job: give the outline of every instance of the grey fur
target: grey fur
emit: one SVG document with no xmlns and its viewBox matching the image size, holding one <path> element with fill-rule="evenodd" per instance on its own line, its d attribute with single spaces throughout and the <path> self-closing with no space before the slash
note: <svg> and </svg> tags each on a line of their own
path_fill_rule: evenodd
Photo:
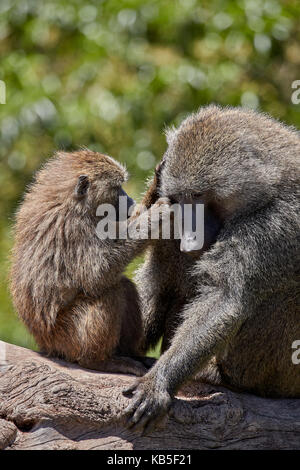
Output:
<svg viewBox="0 0 300 470">
<path fill-rule="evenodd" d="M 164 157 L 160 177 L 160 195 L 175 201 L 184 196 L 202 195 L 207 208 L 211 206 L 222 222 L 222 228 L 215 243 L 196 260 L 178 252 L 178 241 L 159 241 L 149 249 L 146 260 L 136 276 L 141 293 L 146 337 L 145 348 L 155 344 L 164 333 L 163 354 L 154 367 L 128 390 L 134 397 L 127 411 L 131 427 L 152 427 L 168 409 L 171 399 L 183 383 L 198 374 L 215 383 L 222 383 L 232 388 L 272 397 L 300 397 L 300 366 L 292 363 L 292 343 L 300 337 L 300 140 L 298 132 L 262 114 L 247 110 L 209 106 L 188 117 L 179 128 L 168 132 L 168 148 Z"/>
</svg>

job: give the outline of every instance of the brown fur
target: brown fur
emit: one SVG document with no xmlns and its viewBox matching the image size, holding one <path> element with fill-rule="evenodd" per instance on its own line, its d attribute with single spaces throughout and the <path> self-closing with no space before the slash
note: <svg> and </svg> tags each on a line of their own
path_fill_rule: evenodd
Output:
<svg viewBox="0 0 300 470">
<path fill-rule="evenodd" d="M 87 367 L 105 369 L 104 362 L 116 355 L 137 355 L 140 351 L 142 327 L 138 296 L 134 284 L 121 274 L 128 263 L 145 248 L 147 242 L 143 240 L 99 240 L 95 229 L 97 224 L 96 209 L 100 203 L 116 203 L 119 189 L 127 176 L 125 169 L 110 157 L 86 150 L 72 153 L 58 152 L 37 174 L 35 182 L 31 185 L 17 214 L 11 276 L 11 290 L 14 304 L 20 316 L 34 337 L 41 350 L 49 354 L 73 361 Z M 82 188 L 84 194 L 75 194 L 80 175 L 87 177 L 88 188 Z M 129 361 L 129 367 L 122 370 L 139 372 L 137 367 Z M 114 361 L 111 369 L 123 369 Z"/>
</svg>

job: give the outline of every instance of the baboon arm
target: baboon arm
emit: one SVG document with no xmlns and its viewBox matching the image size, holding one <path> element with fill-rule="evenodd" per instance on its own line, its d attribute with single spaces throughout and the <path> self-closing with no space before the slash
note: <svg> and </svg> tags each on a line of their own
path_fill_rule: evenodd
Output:
<svg viewBox="0 0 300 470">
<path fill-rule="evenodd" d="M 166 320 L 170 310 L 178 301 L 180 290 L 180 284 L 182 280 L 179 275 L 175 276 L 173 268 L 170 264 L 170 259 L 176 263 L 177 261 L 181 271 L 184 271 L 178 259 L 178 248 L 171 242 L 161 240 L 156 244 L 149 248 L 145 260 L 136 273 L 135 280 L 138 289 L 144 326 L 144 346 L 143 350 L 147 351 L 150 347 L 154 347 L 165 332 Z"/>
<path fill-rule="evenodd" d="M 113 246 L 107 246 L 99 243 L 99 240 L 95 240 L 95 243 L 90 245 L 90 247 L 85 251 L 86 263 L 85 261 L 86 271 L 78 271 L 79 274 L 85 277 L 77 279 L 78 286 L 85 285 L 85 293 L 94 296 L 100 289 L 104 289 L 113 285 L 120 280 L 120 276 L 128 265 L 136 256 L 140 255 L 145 248 L 148 242 L 147 240 L 116 240 Z M 73 280 L 77 274 L 75 270 Z"/>
<path fill-rule="evenodd" d="M 157 177 L 155 174 L 153 178 L 150 182 L 147 190 L 142 200 L 141 205 L 147 208 L 148 209 L 156 202 L 159 197 L 157 185 L 158 185 Z"/>
<path fill-rule="evenodd" d="M 186 319 L 176 332 L 171 345 L 154 366 L 145 376 L 137 380 L 134 385 L 125 391 L 125 395 L 133 396 L 131 403 L 125 412 L 128 417 L 128 427 L 145 430 L 151 430 L 167 411 L 171 403 L 171 398 L 185 381 L 194 375 L 223 345 L 227 339 L 237 327 L 238 322 L 233 305 L 229 302 L 220 302 L 222 293 L 217 292 L 201 302 L 199 307 L 197 302 L 186 309 Z M 202 322 L 201 315 L 203 310 L 204 314 L 209 311 L 209 315 Z"/>
<path fill-rule="evenodd" d="M 150 180 L 149 181 L 147 185 L 147 189 L 142 199 L 140 206 L 145 208 L 148 209 L 153 205 L 154 205 L 159 198 L 160 175 L 164 162 L 162 161 L 160 162 L 159 162 L 155 169 L 154 175 L 152 179 Z"/>
<path fill-rule="evenodd" d="M 146 353 L 151 347 L 155 347 L 159 340 L 164 334 L 165 320 L 169 304 L 166 297 L 163 292 L 150 292 L 148 290 L 146 295 L 140 295 L 142 298 L 141 305 L 142 315 L 144 326 L 144 333 L 143 352 Z"/>
<path fill-rule="evenodd" d="M 108 239 L 102 238 L 96 230 L 90 242 L 86 247 L 85 251 L 77 255 L 76 250 L 74 253 L 74 259 L 70 258 L 69 263 L 70 267 L 75 262 L 84 266 L 85 270 L 78 270 L 74 267 L 73 271 L 69 273 L 73 282 L 77 282 L 78 289 L 84 284 L 86 294 L 93 296 L 100 290 L 113 285 L 120 280 L 120 276 L 128 265 L 134 258 L 142 253 L 149 243 L 148 230 L 150 222 L 149 215 L 146 210 L 133 221 L 130 219 L 124 223 L 125 230 L 119 238 L 115 227 L 112 233 L 113 239 L 109 238 Z M 139 238 L 137 232 L 126 232 L 133 226 L 129 224 L 139 225 L 141 228 Z"/>
<path fill-rule="evenodd" d="M 137 272 L 135 279 L 139 295 L 143 322 L 144 336 L 143 346 L 142 349 L 144 353 L 150 348 L 155 346 L 164 332 L 166 311 L 168 306 L 167 297 L 163 295 L 166 288 L 162 279 L 160 279 L 161 270 L 161 266 L 156 267 L 156 261 L 153 257 L 152 252 L 153 248 L 150 248 L 150 252 L 144 263 Z M 157 272 L 157 277 L 153 274 Z"/>
<path fill-rule="evenodd" d="M 140 294 L 142 315 L 144 327 L 144 334 L 143 353 L 147 352 L 151 348 L 155 347 L 161 337 L 163 337 L 162 350 L 166 348 L 172 338 L 173 332 L 168 329 L 173 329 L 178 322 L 181 309 L 184 302 L 180 297 L 166 287 L 161 289 L 152 287 L 150 290 L 145 284 L 143 288 L 138 289 Z"/>
<path fill-rule="evenodd" d="M 156 365 L 151 372 L 151 374 L 156 383 L 163 384 L 170 395 L 174 395 L 178 389 L 185 381 L 191 377 L 207 363 L 219 350 L 223 348 L 226 342 L 235 332 L 240 327 L 242 320 L 238 313 L 238 306 L 229 301 L 224 301 L 224 292 L 211 293 L 210 298 L 196 300 L 190 306 L 185 309 L 184 315 L 186 319 L 177 329 L 170 347 L 161 357 Z"/>
<path fill-rule="evenodd" d="M 169 217 L 169 207 L 167 202 L 162 198 L 157 201 L 149 210 L 145 210 L 140 214 L 132 216 L 125 222 L 127 230 L 121 232 L 124 238 L 115 238 L 112 245 L 111 240 L 106 244 L 105 240 L 91 245 L 91 250 L 94 251 L 88 259 L 98 259 L 97 267 L 100 266 L 98 274 L 94 279 L 100 278 L 106 285 L 110 285 L 116 281 L 116 276 L 122 273 L 131 260 L 143 252 L 151 242 L 150 236 L 156 234 L 158 239 L 161 223 L 165 217 Z"/>
</svg>

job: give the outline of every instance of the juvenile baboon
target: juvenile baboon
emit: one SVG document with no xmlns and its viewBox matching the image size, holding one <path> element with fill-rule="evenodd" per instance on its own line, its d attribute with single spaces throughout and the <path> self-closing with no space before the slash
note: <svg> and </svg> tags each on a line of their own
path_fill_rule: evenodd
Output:
<svg viewBox="0 0 300 470">
<path fill-rule="evenodd" d="M 212 239 L 208 228 L 208 242 L 204 249 L 199 246 L 198 256 L 190 258 L 186 253 L 184 240 L 158 241 L 148 249 L 147 257 L 136 278 L 140 288 L 146 338 L 145 349 L 156 343 L 160 336 L 164 334 L 163 353 L 152 369 L 124 393 L 134 397 L 126 412 L 129 426 L 135 428 L 152 428 L 168 409 L 171 399 L 183 383 L 198 374 L 213 383 L 220 383 L 234 389 L 271 397 L 300 397 L 300 368 L 292 362 L 292 344 L 300 335 L 300 138 L 297 132 L 262 114 L 244 110 L 210 106 L 185 119 L 178 130 L 172 129 L 167 134 L 168 145 L 160 172 L 159 194 L 176 202 L 204 203 L 208 226 L 213 219 Z"/>
<path fill-rule="evenodd" d="M 118 207 L 119 196 L 126 196 L 128 207 L 134 203 L 123 190 L 122 185 L 128 176 L 125 169 L 110 157 L 86 150 L 71 153 L 61 152 L 47 162 L 28 191 L 17 215 L 16 234 L 11 275 L 11 290 L 14 304 L 19 315 L 33 335 L 41 350 L 51 355 L 60 357 L 88 368 L 135 373 L 139 376 L 146 369 L 138 362 L 128 357 L 140 354 L 142 335 L 142 326 L 138 295 L 134 284 L 122 274 L 129 262 L 147 246 L 148 241 L 144 239 L 99 239 L 96 233 L 97 220 L 96 211 L 100 204 L 108 203 Z"/>
</svg>

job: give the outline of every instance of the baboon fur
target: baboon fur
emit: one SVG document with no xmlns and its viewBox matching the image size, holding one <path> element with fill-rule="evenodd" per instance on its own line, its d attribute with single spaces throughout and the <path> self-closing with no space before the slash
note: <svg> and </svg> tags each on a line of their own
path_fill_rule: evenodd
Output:
<svg viewBox="0 0 300 470">
<path fill-rule="evenodd" d="M 146 247 L 147 240 L 100 240 L 96 234 L 97 219 L 96 214 L 97 206 L 102 203 L 117 204 L 119 189 L 128 176 L 125 169 L 110 157 L 87 150 L 71 153 L 59 152 L 39 171 L 34 182 L 29 189 L 17 214 L 15 232 L 15 245 L 13 251 L 11 277 L 11 289 L 14 305 L 20 316 L 34 337 L 40 349 L 50 355 L 61 357 L 72 362 L 77 362 L 84 367 L 106 369 L 103 362 L 118 355 L 135 356 L 140 353 L 142 336 L 142 322 L 137 291 L 133 283 L 122 274 L 128 263 Z M 120 368 L 120 361 L 111 362 L 108 368 L 140 374 L 139 368 L 124 359 Z"/>
<path fill-rule="evenodd" d="M 127 411 L 129 425 L 133 427 L 152 427 L 167 410 L 171 399 L 183 383 L 195 376 L 239 390 L 269 397 L 300 397 L 300 366 L 292 362 L 293 342 L 300 339 L 300 140 L 299 133 L 263 114 L 238 108 L 222 108 L 211 105 L 188 117 L 178 128 L 167 131 L 168 146 L 160 170 L 158 194 L 175 202 L 187 195 L 193 198 L 201 194 L 206 209 L 211 208 L 221 222 L 221 228 L 215 243 L 195 259 L 179 251 L 179 240 L 160 240 L 148 248 L 145 262 L 138 271 L 136 281 L 140 290 L 145 330 L 145 351 L 163 336 L 163 354 L 152 369 L 124 393 L 134 397 Z"/>
</svg>

